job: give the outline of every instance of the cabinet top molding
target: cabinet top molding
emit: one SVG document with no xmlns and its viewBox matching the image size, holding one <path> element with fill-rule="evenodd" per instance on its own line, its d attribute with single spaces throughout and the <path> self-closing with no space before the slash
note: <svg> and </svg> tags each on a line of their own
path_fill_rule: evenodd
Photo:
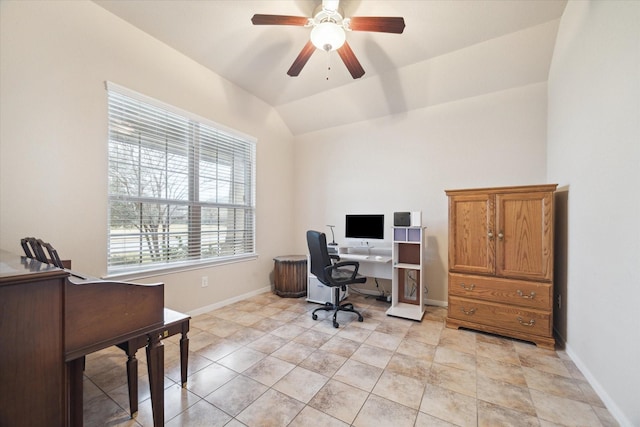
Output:
<svg viewBox="0 0 640 427">
<path fill-rule="evenodd" d="M 453 195 L 473 192 L 492 193 L 508 193 L 531 192 L 539 191 L 544 192 L 550 191 L 554 192 L 559 184 L 542 184 L 540 185 L 514 186 L 502 187 L 479 188 L 469 189 L 459 189 L 445 190 L 445 192 L 448 196 Z"/>
</svg>

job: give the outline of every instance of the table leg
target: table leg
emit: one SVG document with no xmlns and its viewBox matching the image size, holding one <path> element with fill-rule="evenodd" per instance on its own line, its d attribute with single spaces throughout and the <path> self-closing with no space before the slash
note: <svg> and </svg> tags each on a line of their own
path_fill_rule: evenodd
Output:
<svg viewBox="0 0 640 427">
<path fill-rule="evenodd" d="M 128 384 L 128 389 L 130 409 L 131 417 L 133 418 L 137 415 L 138 409 L 138 361 L 136 357 L 136 349 L 128 346 L 127 349 L 127 353 L 128 359 L 126 363 Z"/>
<path fill-rule="evenodd" d="M 69 405 L 69 424 L 73 427 L 82 427 L 83 423 L 83 382 L 84 356 L 67 363 L 68 375 Z"/>
<path fill-rule="evenodd" d="M 154 427 L 162 427 L 164 423 L 164 348 L 158 333 L 154 333 L 149 336 L 149 343 L 146 349 L 148 369 L 151 397 Z"/>
<path fill-rule="evenodd" d="M 187 336 L 187 331 L 185 329 L 184 325 L 180 342 L 180 350 L 181 372 L 181 386 L 185 389 L 187 382 L 188 358 L 189 340 Z"/>
</svg>

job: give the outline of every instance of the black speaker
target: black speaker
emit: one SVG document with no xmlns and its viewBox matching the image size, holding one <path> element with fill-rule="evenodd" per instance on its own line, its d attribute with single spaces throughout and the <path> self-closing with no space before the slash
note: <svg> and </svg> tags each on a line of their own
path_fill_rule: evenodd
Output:
<svg viewBox="0 0 640 427">
<path fill-rule="evenodd" d="M 410 212 L 395 212 L 394 215 L 394 226 L 410 226 L 411 222 L 411 216 Z"/>
</svg>

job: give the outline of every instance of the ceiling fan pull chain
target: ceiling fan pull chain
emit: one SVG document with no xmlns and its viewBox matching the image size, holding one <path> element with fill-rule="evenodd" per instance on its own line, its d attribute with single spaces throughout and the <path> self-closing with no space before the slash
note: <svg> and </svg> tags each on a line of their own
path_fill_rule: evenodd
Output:
<svg viewBox="0 0 640 427">
<path fill-rule="evenodd" d="M 327 72 L 326 79 L 328 82 L 329 78 L 329 73 L 331 69 L 331 51 L 327 51 Z"/>
</svg>

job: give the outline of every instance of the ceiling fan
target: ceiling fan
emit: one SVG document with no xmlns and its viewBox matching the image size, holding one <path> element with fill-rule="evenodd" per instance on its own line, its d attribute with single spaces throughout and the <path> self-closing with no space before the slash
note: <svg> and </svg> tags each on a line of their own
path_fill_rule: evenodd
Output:
<svg viewBox="0 0 640 427">
<path fill-rule="evenodd" d="M 286 25 L 311 27 L 310 39 L 303 48 L 287 72 L 288 76 L 298 76 L 305 65 L 315 50 L 319 49 L 328 52 L 336 50 L 350 73 L 354 79 L 362 77 L 365 72 L 346 40 L 346 31 L 363 31 L 401 34 L 405 27 L 404 19 L 400 17 L 358 17 L 344 18 L 339 8 L 339 0 L 323 0 L 321 6 L 312 18 L 298 16 L 255 14 L 251 20 L 254 25 Z"/>
</svg>

